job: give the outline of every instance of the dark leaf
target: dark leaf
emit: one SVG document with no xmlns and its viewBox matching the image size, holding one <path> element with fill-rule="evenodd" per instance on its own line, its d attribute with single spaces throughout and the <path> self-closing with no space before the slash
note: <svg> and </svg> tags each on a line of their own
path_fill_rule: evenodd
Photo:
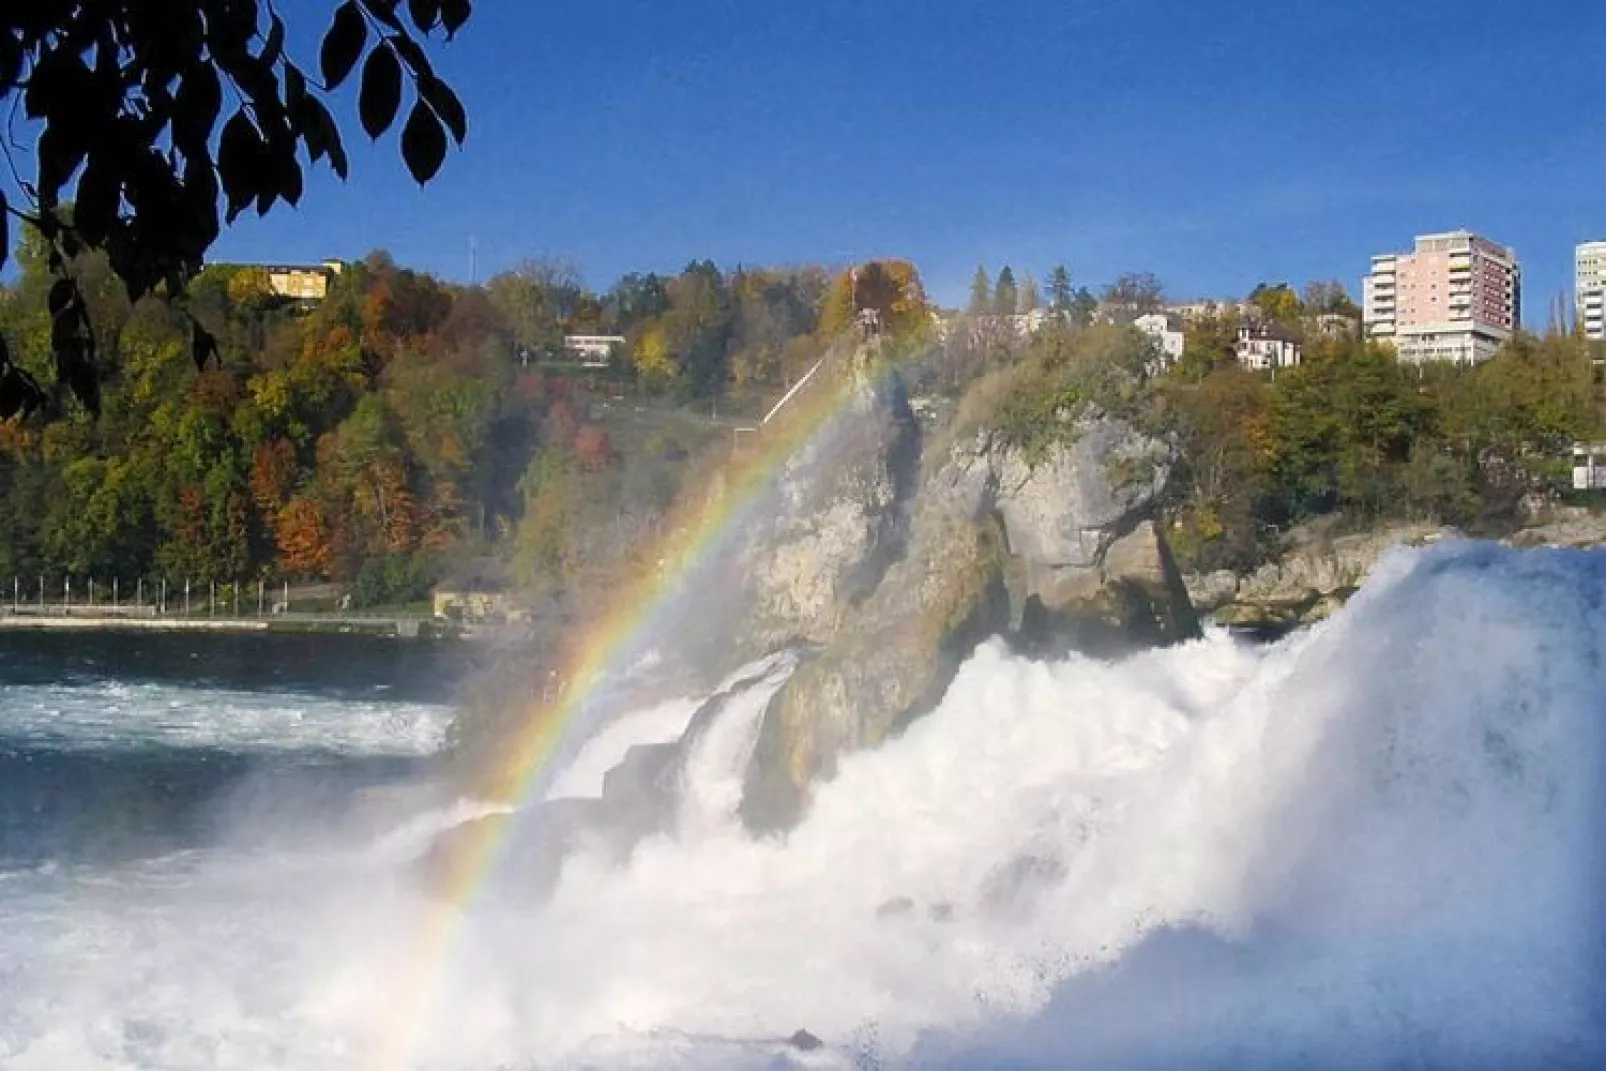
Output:
<svg viewBox="0 0 1606 1071">
<path fill-rule="evenodd" d="M 191 317 L 192 336 L 191 341 L 192 358 L 198 371 L 204 371 L 207 363 L 218 355 L 218 347 L 215 337 L 195 319 Z"/>
<path fill-rule="evenodd" d="M 87 145 L 70 122 L 52 122 L 43 131 L 37 144 L 38 172 L 38 196 L 43 204 L 59 204 L 60 194 L 85 160 Z"/>
<path fill-rule="evenodd" d="M 0 343 L 0 420 L 9 419 L 19 413 L 25 418 L 45 403 L 45 393 L 36 380 L 25 370 L 11 363 Z"/>
<path fill-rule="evenodd" d="M 422 185 L 430 181 L 438 172 L 443 163 L 447 147 L 446 137 L 440 123 L 424 103 L 420 101 L 414 104 L 401 136 L 401 149 L 404 160 L 413 177 Z"/>
<path fill-rule="evenodd" d="M 292 155 L 281 159 L 278 193 L 281 199 L 293 206 L 298 205 L 303 193 L 304 184 L 302 170 Z"/>
<path fill-rule="evenodd" d="M 242 109 L 236 112 L 224 126 L 219 143 L 217 162 L 228 206 L 228 218 L 231 222 L 246 205 L 257 197 L 260 178 L 257 173 L 258 135 Z"/>
<path fill-rule="evenodd" d="M 94 366 L 94 340 L 81 299 L 77 296 L 75 286 L 75 298 L 54 319 L 52 325 L 52 349 L 56 365 L 57 381 L 66 386 L 89 412 L 98 416 L 100 409 L 99 379 Z"/>
<path fill-rule="evenodd" d="M 471 13 L 471 0 L 441 0 L 441 21 L 447 33 L 449 39 L 466 23 Z"/>
<path fill-rule="evenodd" d="M 80 55 L 69 47 L 58 47 L 45 53 L 36 63 L 28 79 L 28 87 L 24 95 L 25 114 L 32 119 L 41 119 L 53 114 L 64 114 L 69 104 L 74 108 L 81 107 L 93 94 L 93 76 Z"/>
<path fill-rule="evenodd" d="M 332 89 L 338 87 L 351 72 L 360 56 L 367 37 L 367 24 L 355 0 L 345 0 L 336 11 L 331 27 L 323 39 L 320 56 L 321 69 L 326 87 Z"/>
<path fill-rule="evenodd" d="M 337 131 L 334 131 L 331 135 L 328 147 L 328 154 L 331 168 L 340 179 L 345 180 L 348 176 L 348 160 Z M 333 132 L 333 124 L 331 120 L 330 126 Z"/>
<path fill-rule="evenodd" d="M 401 33 L 389 35 L 386 39 L 420 80 L 433 77 L 433 69 L 424 51 L 413 39 Z"/>
<path fill-rule="evenodd" d="M 117 174 L 118 160 L 111 154 L 101 154 L 90 160 L 78 184 L 72 215 L 73 224 L 85 242 L 93 246 L 101 244 L 118 217 L 120 205 L 120 186 Z"/>
<path fill-rule="evenodd" d="M 379 44 L 370 54 L 364 68 L 359 103 L 359 114 L 362 127 L 373 139 L 378 137 L 393 123 L 400 105 L 402 86 L 402 73 L 400 64 L 391 48 Z"/>
<path fill-rule="evenodd" d="M 282 19 L 276 13 L 271 16 L 270 28 L 260 58 L 263 63 L 270 67 L 277 63 L 283 53 L 283 46 L 285 34 L 285 28 Z"/>
<path fill-rule="evenodd" d="M 412 21 L 419 31 L 427 34 L 439 20 L 441 12 L 440 0 L 408 0 L 409 11 Z"/>
<path fill-rule="evenodd" d="M 307 95 L 305 75 L 293 64 L 286 63 L 284 74 L 284 100 L 286 108 L 293 121 L 298 119 L 302 112 Z"/>
<path fill-rule="evenodd" d="M 77 297 L 78 292 L 75 282 L 69 277 L 57 279 L 52 285 L 47 298 L 47 307 L 53 319 L 59 319 L 63 312 L 67 310 Z"/>
<path fill-rule="evenodd" d="M 0 366 L 0 420 L 8 420 L 23 410 L 26 403 L 26 397 L 17 378 L 9 365 Z"/>
<path fill-rule="evenodd" d="M 454 91 L 443 80 L 433 77 L 421 80 L 418 87 L 420 96 L 431 106 L 459 145 L 465 140 L 467 129 L 467 119 L 463 106 Z"/>
<path fill-rule="evenodd" d="M 24 53 L 21 41 L 11 33 L 0 34 L 0 91 L 13 89 L 21 73 Z"/>
<path fill-rule="evenodd" d="M 210 63 L 201 62 L 194 65 L 184 76 L 175 99 L 172 126 L 172 142 L 187 155 L 204 154 L 222 105 L 221 87 L 217 73 Z"/>
<path fill-rule="evenodd" d="M 402 27 L 397 16 L 398 0 L 363 0 L 364 6 L 380 21 L 394 30 L 401 31 Z"/>
</svg>

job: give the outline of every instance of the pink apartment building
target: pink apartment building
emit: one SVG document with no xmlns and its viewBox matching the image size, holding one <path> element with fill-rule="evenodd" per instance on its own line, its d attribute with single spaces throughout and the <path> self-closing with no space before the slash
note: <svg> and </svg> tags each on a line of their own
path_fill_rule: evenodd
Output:
<svg viewBox="0 0 1606 1071">
<path fill-rule="evenodd" d="M 1492 357 L 1520 324 L 1520 267 L 1512 250 L 1467 231 L 1418 236 L 1413 253 L 1374 255 L 1371 271 L 1363 283 L 1364 320 L 1368 337 L 1392 343 L 1400 360 L 1409 362 L 1446 361 L 1464 364 L 1477 363 Z"/>
</svg>

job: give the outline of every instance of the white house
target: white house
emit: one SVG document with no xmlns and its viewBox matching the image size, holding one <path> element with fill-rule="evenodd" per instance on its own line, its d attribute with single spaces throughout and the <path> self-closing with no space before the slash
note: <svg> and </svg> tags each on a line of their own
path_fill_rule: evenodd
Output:
<svg viewBox="0 0 1606 1071">
<path fill-rule="evenodd" d="M 1575 490 L 1599 490 L 1606 489 L 1606 443 L 1574 443 L 1572 454 L 1572 485 Z"/>
<path fill-rule="evenodd" d="M 620 335 L 567 335 L 564 339 L 564 348 L 572 356 L 578 360 L 586 367 L 598 368 L 607 366 L 615 349 L 625 347 L 627 341 L 625 337 Z"/>
<path fill-rule="evenodd" d="M 1246 368 L 1257 371 L 1272 370 L 1293 367 L 1300 363 L 1301 352 L 1299 342 L 1289 331 L 1274 322 L 1240 326 L 1235 349 L 1237 360 Z"/>
<path fill-rule="evenodd" d="M 1169 368 L 1181 359 L 1184 351 L 1185 337 L 1181 315 L 1156 311 L 1137 317 L 1133 322 L 1133 326 L 1154 340 L 1162 355 L 1163 368 Z"/>
</svg>

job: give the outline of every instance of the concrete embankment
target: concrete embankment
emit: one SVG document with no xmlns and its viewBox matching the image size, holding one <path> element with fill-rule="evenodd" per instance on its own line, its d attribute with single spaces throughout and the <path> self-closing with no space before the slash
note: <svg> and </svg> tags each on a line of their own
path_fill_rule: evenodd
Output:
<svg viewBox="0 0 1606 1071">
<path fill-rule="evenodd" d="M 0 629 L 87 631 L 91 630 L 226 633 L 280 633 L 343 634 L 416 638 L 466 638 L 466 630 L 422 617 L 355 617 L 332 615 L 279 615 L 272 617 L 190 617 L 84 612 L 21 612 L 0 610 Z"/>
</svg>

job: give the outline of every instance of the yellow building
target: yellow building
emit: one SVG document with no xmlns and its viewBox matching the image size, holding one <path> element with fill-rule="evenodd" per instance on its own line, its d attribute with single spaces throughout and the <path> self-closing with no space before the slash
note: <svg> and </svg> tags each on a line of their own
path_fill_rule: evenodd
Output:
<svg viewBox="0 0 1606 1071">
<path fill-rule="evenodd" d="M 508 620 L 512 617 L 510 599 L 506 593 L 482 591 L 436 589 L 433 594 L 433 614 L 437 617 L 472 623 Z"/>
<path fill-rule="evenodd" d="M 326 297 L 330 279 L 343 271 L 343 262 L 336 260 L 328 260 L 316 265 L 264 265 L 270 290 L 274 295 L 301 302 L 320 302 Z"/>
</svg>

